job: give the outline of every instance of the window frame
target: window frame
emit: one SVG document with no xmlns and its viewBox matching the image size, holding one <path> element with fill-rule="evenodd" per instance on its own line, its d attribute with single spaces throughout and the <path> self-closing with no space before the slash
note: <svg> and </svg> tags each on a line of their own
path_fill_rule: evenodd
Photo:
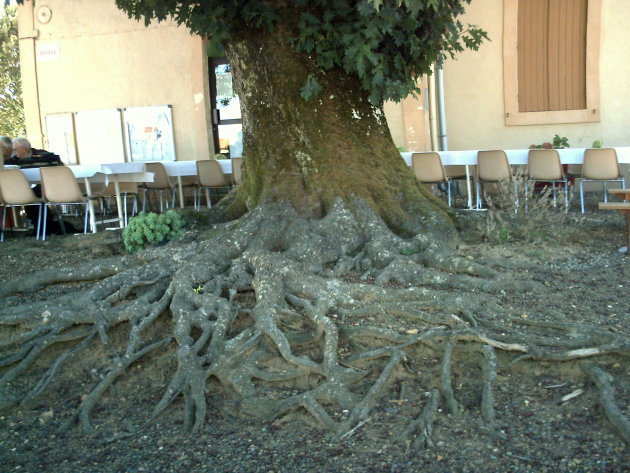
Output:
<svg viewBox="0 0 630 473">
<path fill-rule="evenodd" d="M 599 63 L 600 56 L 602 0 L 588 0 L 587 21 L 586 29 L 587 33 L 586 44 L 586 108 L 575 110 L 524 112 L 519 111 L 518 98 L 518 4 L 519 0 L 504 0 L 504 25 L 503 44 L 505 123 L 507 126 L 518 125 L 553 124 L 568 123 L 589 123 L 601 121 L 600 108 Z"/>
</svg>

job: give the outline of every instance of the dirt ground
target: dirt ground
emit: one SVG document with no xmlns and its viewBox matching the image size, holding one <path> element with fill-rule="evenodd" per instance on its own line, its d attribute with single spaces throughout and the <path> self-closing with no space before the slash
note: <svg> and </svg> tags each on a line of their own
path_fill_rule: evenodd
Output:
<svg viewBox="0 0 630 473">
<path fill-rule="evenodd" d="M 109 441 L 113 436 L 141 424 L 162 393 L 171 357 L 139 363 L 125 380 L 115 385 L 95 412 L 96 436 L 87 436 L 76 427 L 61 433 L 59 429 L 100 374 L 95 367 L 108 353 L 93 352 L 67 367 L 35 405 L 0 410 L 0 472 L 108 473 L 121 472 L 261 472 L 265 473 L 322 472 L 630 472 L 630 448 L 620 439 L 598 405 L 598 392 L 576 362 L 551 363 L 525 362 L 509 365 L 515 355 L 500 354 L 495 406 L 498 424 L 506 439 L 497 439 L 486 431 L 479 411 L 480 381 L 478 362 L 466 353 L 454 352 L 455 395 L 465 410 L 458 419 L 440 411 L 433 429 L 433 446 L 420 451 L 408 451 L 400 436 L 410 420 L 418 416 L 441 368 L 437 358 L 418 356 L 416 363 L 408 366 L 409 376 L 393 385 L 387 397 L 381 399 L 367 422 L 339 442 L 332 443 L 328 435 L 317 427 L 294 419 L 278 419 L 271 423 L 237 417 L 228 404 L 209 406 L 209 422 L 204 432 L 193 437 L 184 431 L 180 404 L 175 405 L 150 426 L 127 438 Z M 501 294 L 501 304 L 524 319 L 546 320 L 563 313 L 564 322 L 583 323 L 630 335 L 630 257 L 617 251 L 625 242 L 625 223 L 620 213 L 591 211 L 583 221 L 574 221 L 551 242 L 488 244 L 469 231 L 459 251 L 473 260 L 499 262 L 505 272 L 539 281 L 551 289 L 543 298 L 534 293 Z M 92 235 L 55 236 L 43 243 L 21 234 L 10 235 L 0 247 L 0 282 L 22 277 L 40 268 L 60 267 L 124 252 L 119 232 L 110 231 Z M 614 376 L 617 404 L 630 417 L 630 360 L 620 356 L 603 356 L 595 362 Z M 45 370 L 44 360 L 11 387 L 18 392 Z M 479 212 L 460 212 L 465 230 L 485 216 Z M 36 295 L 23 294 L 23 298 L 48 296 L 46 290 Z M 209 386 L 218 400 L 223 396 L 217 388 Z M 575 397 L 563 402 L 563 397 L 573 393 Z"/>
</svg>

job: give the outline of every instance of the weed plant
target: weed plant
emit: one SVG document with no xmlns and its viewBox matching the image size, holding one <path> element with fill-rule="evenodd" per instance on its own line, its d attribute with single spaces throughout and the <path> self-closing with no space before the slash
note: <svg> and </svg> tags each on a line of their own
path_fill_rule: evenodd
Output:
<svg viewBox="0 0 630 473">
<path fill-rule="evenodd" d="M 480 226 L 479 230 L 483 238 L 495 244 L 501 244 L 513 241 L 528 242 L 540 242 L 558 238 L 559 234 L 566 234 L 567 229 L 579 218 L 565 210 L 565 189 L 556 185 L 556 199 L 553 198 L 551 185 L 545 186 L 539 191 L 534 191 L 535 187 L 533 181 L 528 184 L 525 176 L 517 172 L 512 179 L 497 183 L 494 187 L 495 193 L 484 193 L 484 198 L 487 204 L 487 217 Z"/>
</svg>

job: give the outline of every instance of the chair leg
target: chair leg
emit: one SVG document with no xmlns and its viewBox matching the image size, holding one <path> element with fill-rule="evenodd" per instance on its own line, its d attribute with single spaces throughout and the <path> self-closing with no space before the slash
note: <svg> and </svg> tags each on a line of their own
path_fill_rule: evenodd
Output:
<svg viewBox="0 0 630 473">
<path fill-rule="evenodd" d="M 608 202 L 608 198 L 607 183 L 606 181 L 603 182 L 604 196 L 604 202 Z"/>
<path fill-rule="evenodd" d="M 44 203 L 44 210 L 43 223 L 43 227 L 42 240 L 45 241 L 46 237 L 46 223 L 47 217 L 48 205 Z"/>
<path fill-rule="evenodd" d="M 38 219 L 36 233 L 36 237 L 37 241 L 40 238 L 41 234 L 42 213 L 42 207 L 44 207 L 44 203 L 40 203 L 42 204 L 39 204 L 38 215 Z"/>
<path fill-rule="evenodd" d="M 2 223 L 0 233 L 0 242 L 4 242 L 4 233 L 6 217 L 6 211 L 7 207 L 5 205 L 3 208 Z"/>
<path fill-rule="evenodd" d="M 480 200 L 481 185 L 479 181 L 477 181 L 476 184 L 476 209 L 480 209 L 481 207 L 481 198 Z"/>
<path fill-rule="evenodd" d="M 88 233 L 87 232 L 88 227 L 89 211 L 89 204 L 87 200 L 86 202 L 84 212 L 85 212 L 84 223 L 84 234 Z"/>
<path fill-rule="evenodd" d="M 580 180 L 580 191 L 581 209 L 581 213 L 583 214 L 585 213 L 584 196 L 583 184 L 583 180 Z"/>
<path fill-rule="evenodd" d="M 525 180 L 525 197 L 524 195 L 525 201 L 525 209 L 526 213 L 528 211 L 529 193 L 529 180 Z"/>
<path fill-rule="evenodd" d="M 568 212 L 569 208 L 569 185 L 568 180 L 565 179 L 564 182 L 564 188 L 565 208 L 565 212 Z"/>
<path fill-rule="evenodd" d="M 447 190 L 447 194 L 448 206 L 451 207 L 452 205 L 452 197 L 451 199 L 452 194 L 451 187 L 452 181 L 448 181 L 446 182 Z"/>
<path fill-rule="evenodd" d="M 211 207 L 210 191 L 207 187 L 205 190 L 205 192 L 207 208 L 210 209 Z"/>
</svg>

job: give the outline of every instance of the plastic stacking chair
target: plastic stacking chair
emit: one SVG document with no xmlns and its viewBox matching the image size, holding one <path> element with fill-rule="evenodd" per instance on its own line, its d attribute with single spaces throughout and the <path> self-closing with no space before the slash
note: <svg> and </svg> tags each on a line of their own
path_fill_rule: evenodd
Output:
<svg viewBox="0 0 630 473">
<path fill-rule="evenodd" d="M 122 182 L 118 184 L 121 198 L 121 202 L 123 206 L 123 213 L 124 225 L 126 228 L 128 221 L 128 207 L 127 202 L 129 198 L 132 198 L 132 205 L 131 216 L 135 215 L 138 211 L 138 194 L 139 192 L 138 183 L 134 182 Z M 101 200 L 104 209 L 109 210 L 109 203 L 111 199 L 116 197 L 115 184 L 110 182 L 101 189 L 93 193 L 93 195 Z"/>
<path fill-rule="evenodd" d="M 146 168 L 147 172 L 154 173 L 154 182 L 145 182 L 144 187 L 143 210 L 146 208 L 147 192 L 156 192 L 159 194 L 160 202 L 160 212 L 163 212 L 164 208 L 163 193 L 166 192 L 171 194 L 172 206 L 175 207 L 176 191 L 175 192 L 176 184 L 172 183 L 163 164 L 158 162 L 159 163 L 147 163 Z M 168 208 L 168 199 L 166 202 L 166 208 Z M 150 208 L 151 207 L 151 203 L 149 199 Z"/>
<path fill-rule="evenodd" d="M 608 195 L 607 182 L 621 182 L 624 189 L 625 187 L 625 178 L 622 174 L 619 167 L 616 151 L 612 148 L 591 148 L 585 150 L 582 168 L 582 177 L 580 181 L 580 189 L 581 211 L 585 213 L 584 194 L 583 184 L 590 181 L 595 182 L 602 182 L 604 191 L 604 201 L 608 203 Z"/>
<path fill-rule="evenodd" d="M 192 189 L 193 195 L 193 206 L 196 198 L 196 194 L 198 187 L 198 176 L 181 176 L 180 179 L 181 179 L 183 195 L 185 201 L 186 193 L 186 189 Z"/>
<path fill-rule="evenodd" d="M 484 184 L 489 183 L 496 183 L 507 180 L 512 180 L 512 172 L 506 155 L 503 150 L 490 150 L 486 151 L 479 151 L 477 157 L 477 183 L 476 187 L 477 209 L 482 208 L 482 192 Z"/>
<path fill-rule="evenodd" d="M 526 189 L 526 195 L 529 195 L 529 182 L 539 182 L 550 183 L 552 188 L 552 197 L 555 206 L 557 198 L 556 184 L 563 184 L 559 187 L 564 187 L 565 193 L 565 210 L 568 211 L 569 205 L 569 182 L 563 170 L 559 155 L 556 149 L 530 149 L 528 155 Z"/>
<path fill-rule="evenodd" d="M 442 184 L 446 187 L 448 205 L 451 206 L 452 198 L 452 181 L 448 176 L 442 164 L 441 158 L 437 152 L 412 153 L 412 169 L 415 176 L 418 181 L 423 184 L 430 184 L 434 190 L 437 185 Z"/>
<path fill-rule="evenodd" d="M 41 222 L 42 206 L 42 201 L 33 192 L 28 181 L 23 173 L 18 169 L 9 169 L 7 170 L 0 170 L 0 203 L 3 207 L 1 231 L 0 232 L 0 242 L 4 242 L 4 234 L 7 208 L 38 205 L 38 218 L 36 230 L 36 239 L 39 239 Z"/>
<path fill-rule="evenodd" d="M 46 234 L 46 223 L 48 207 L 53 206 L 71 205 L 84 206 L 84 233 L 87 233 L 89 213 L 88 208 L 88 199 L 84 197 L 73 173 L 69 168 L 62 166 L 46 167 L 40 168 L 42 188 L 42 197 L 44 208 L 42 239 L 45 240 Z"/>
<path fill-rule="evenodd" d="M 242 173 L 243 158 L 231 158 L 232 170 L 232 181 L 233 185 L 237 185 L 240 181 Z"/>
<path fill-rule="evenodd" d="M 210 190 L 229 189 L 230 185 L 223 172 L 220 164 L 215 160 L 201 160 L 196 161 L 198 182 L 198 186 L 199 196 L 195 191 L 195 208 L 199 211 L 201 198 L 201 192 L 205 190 L 207 208 L 211 208 Z"/>
</svg>

